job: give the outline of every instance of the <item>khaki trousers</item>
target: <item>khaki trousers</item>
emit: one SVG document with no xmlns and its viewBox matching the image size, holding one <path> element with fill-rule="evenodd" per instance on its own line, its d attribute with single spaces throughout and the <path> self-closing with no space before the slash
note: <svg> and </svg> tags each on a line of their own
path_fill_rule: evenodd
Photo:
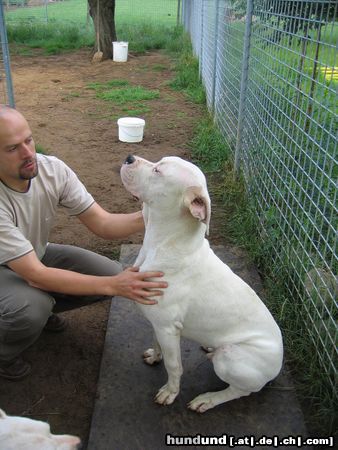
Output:
<svg viewBox="0 0 338 450">
<path fill-rule="evenodd" d="M 6 266 L 0 266 L 0 363 L 13 360 L 34 343 L 41 333 L 50 315 L 54 312 L 60 312 L 84 306 L 107 297 L 90 296 L 86 297 L 78 297 L 46 292 L 31 286 L 22 278 Z M 67 245 L 49 244 L 42 261 L 46 266 L 70 270 L 85 274 L 104 276 L 115 275 L 122 271 L 122 265 L 105 257 L 84 249 Z"/>
</svg>

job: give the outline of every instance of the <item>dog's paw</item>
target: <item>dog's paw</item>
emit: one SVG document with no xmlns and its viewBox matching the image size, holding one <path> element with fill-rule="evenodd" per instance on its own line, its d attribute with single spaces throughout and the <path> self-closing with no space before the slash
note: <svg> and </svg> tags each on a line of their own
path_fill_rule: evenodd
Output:
<svg viewBox="0 0 338 450">
<path fill-rule="evenodd" d="M 152 348 L 148 349 L 143 353 L 143 356 L 144 362 L 148 364 L 149 365 L 153 365 L 158 363 L 162 360 L 162 356 L 161 352 L 157 352 Z"/>
<path fill-rule="evenodd" d="M 178 394 L 178 392 L 172 392 L 167 384 L 166 384 L 159 390 L 155 398 L 155 402 L 159 404 L 165 405 L 169 405 L 173 403 L 175 399 Z"/>
<path fill-rule="evenodd" d="M 188 408 L 194 411 L 201 413 L 203 413 L 209 409 L 210 409 L 217 405 L 216 397 L 218 393 L 212 392 L 208 392 L 203 394 L 202 394 L 193 399 L 189 404 L 188 402 Z"/>
</svg>

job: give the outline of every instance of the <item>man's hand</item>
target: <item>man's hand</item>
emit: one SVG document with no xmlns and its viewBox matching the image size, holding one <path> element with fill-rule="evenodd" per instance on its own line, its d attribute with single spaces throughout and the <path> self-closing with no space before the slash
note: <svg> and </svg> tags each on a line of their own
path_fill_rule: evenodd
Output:
<svg viewBox="0 0 338 450">
<path fill-rule="evenodd" d="M 156 300 L 151 299 L 151 297 L 159 296 L 163 294 L 162 290 L 169 285 L 163 281 L 148 281 L 152 278 L 159 278 L 163 277 L 163 272 L 157 271 L 139 272 L 139 268 L 135 267 L 129 268 L 118 274 L 113 276 L 94 276 L 46 266 L 39 260 L 34 251 L 31 252 L 8 263 L 9 267 L 23 278 L 32 286 L 50 292 L 58 292 L 71 295 L 89 295 L 122 296 L 143 304 L 150 305 L 157 304 Z"/>
<path fill-rule="evenodd" d="M 151 278 L 159 278 L 163 276 L 163 272 L 139 272 L 139 267 L 130 267 L 119 274 L 114 276 L 115 295 L 122 296 L 142 304 L 149 305 L 154 305 L 158 301 L 151 299 L 151 297 L 163 295 L 163 291 L 157 289 L 167 288 L 168 284 L 163 281 L 147 281 Z"/>
</svg>

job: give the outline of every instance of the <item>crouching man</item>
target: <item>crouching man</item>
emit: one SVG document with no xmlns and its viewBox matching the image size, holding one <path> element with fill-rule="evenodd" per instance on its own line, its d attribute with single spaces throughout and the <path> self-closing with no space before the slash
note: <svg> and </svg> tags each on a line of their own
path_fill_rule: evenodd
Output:
<svg viewBox="0 0 338 450">
<path fill-rule="evenodd" d="M 162 280 L 149 282 L 148 278 L 158 278 L 164 275 L 160 272 L 139 272 L 136 267 L 122 271 L 120 264 L 105 257 L 78 247 L 49 243 L 49 235 L 58 206 L 65 207 L 69 215 L 75 216 L 94 234 L 106 239 L 118 239 L 143 230 L 144 226 L 141 212 L 126 214 L 112 214 L 103 209 L 91 196 L 72 170 L 65 163 L 54 157 L 37 154 L 31 130 L 24 116 L 15 109 L 0 105 L 0 377 L 11 380 L 20 380 L 30 372 L 31 365 L 22 358 L 22 352 L 34 343 L 44 329 L 50 331 L 62 331 L 66 325 L 65 320 L 55 313 L 79 307 L 105 297 L 122 296 L 137 302 L 150 305 L 156 303 L 151 297 L 161 294 L 161 289 L 168 285 Z"/>
</svg>

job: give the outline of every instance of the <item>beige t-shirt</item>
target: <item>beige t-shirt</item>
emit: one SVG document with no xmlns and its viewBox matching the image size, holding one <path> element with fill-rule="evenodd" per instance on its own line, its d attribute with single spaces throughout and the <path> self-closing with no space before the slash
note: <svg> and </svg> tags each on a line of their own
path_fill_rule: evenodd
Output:
<svg viewBox="0 0 338 450">
<path fill-rule="evenodd" d="M 0 264 L 4 264 L 34 250 L 39 258 L 43 257 L 48 241 L 50 231 L 59 206 L 65 207 L 70 215 L 77 215 L 83 212 L 93 204 L 94 200 L 72 170 L 64 163 L 55 157 L 37 154 L 39 171 L 37 176 L 31 180 L 29 190 L 24 193 L 14 191 L 0 181 Z"/>
</svg>

